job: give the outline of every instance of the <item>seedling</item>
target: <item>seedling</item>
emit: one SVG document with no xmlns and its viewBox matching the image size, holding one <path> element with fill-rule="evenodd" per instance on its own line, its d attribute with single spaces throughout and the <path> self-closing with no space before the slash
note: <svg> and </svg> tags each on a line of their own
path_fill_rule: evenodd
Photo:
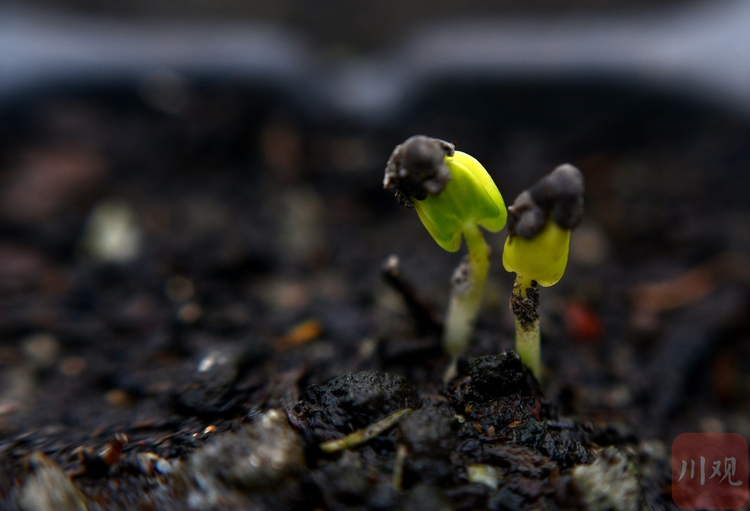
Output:
<svg viewBox="0 0 750 511">
<path fill-rule="evenodd" d="M 443 345 L 446 352 L 455 356 L 467 347 L 479 309 L 484 284 L 489 268 L 490 249 L 484 240 L 480 227 L 492 232 L 500 231 L 506 223 L 507 213 L 503 199 L 492 179 L 484 168 L 477 160 L 465 153 L 456 151 L 453 145 L 447 142 L 423 136 L 414 136 L 395 148 L 385 170 L 384 188 L 393 191 L 401 204 L 414 208 L 425 227 L 440 247 L 449 252 L 457 252 L 464 237 L 468 250 L 468 257 L 454 272 L 452 294 L 445 321 L 443 336 Z"/>
<path fill-rule="evenodd" d="M 580 171 L 569 163 L 558 167 L 530 188 L 520 194 L 508 209 L 508 226 L 509 234 L 504 246 L 503 265 L 507 271 L 517 273 L 511 298 L 511 308 L 515 316 L 516 330 L 516 350 L 537 379 L 540 379 L 540 337 L 538 307 L 539 295 L 537 285 L 548 287 L 558 282 L 563 275 L 567 264 L 571 230 L 580 224 L 583 214 L 584 179 Z"/>
</svg>

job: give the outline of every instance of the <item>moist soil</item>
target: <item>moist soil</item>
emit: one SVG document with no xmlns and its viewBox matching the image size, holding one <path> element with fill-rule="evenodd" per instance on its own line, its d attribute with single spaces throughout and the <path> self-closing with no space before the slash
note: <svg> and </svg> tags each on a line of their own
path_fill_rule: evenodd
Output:
<svg viewBox="0 0 750 511">
<path fill-rule="evenodd" d="M 690 431 L 728 431 L 750 436 L 750 338 L 748 334 L 750 125 L 744 118 L 709 105 L 615 85 L 437 83 L 415 94 L 396 117 L 378 125 L 352 120 L 269 84 L 195 82 L 166 98 L 121 85 L 31 91 L 5 102 L 0 120 L 0 509 L 302 509 L 672 509 L 670 446 L 676 435 Z M 441 252 L 414 214 L 382 188 L 383 170 L 393 147 L 415 133 L 447 139 L 483 162 L 508 201 L 561 162 L 578 165 L 586 177 L 586 219 L 573 236 L 569 269 L 560 284 L 539 291 L 544 371 L 540 385 L 513 353 L 512 280 L 499 263 L 505 233 L 486 235 L 494 253 L 486 298 L 469 351 L 455 362 L 453 377 L 443 381 L 451 362 L 440 350 L 441 313 L 448 301 L 450 276 L 462 255 Z M 391 418 L 391 425 L 356 444 L 346 437 Z"/>
</svg>

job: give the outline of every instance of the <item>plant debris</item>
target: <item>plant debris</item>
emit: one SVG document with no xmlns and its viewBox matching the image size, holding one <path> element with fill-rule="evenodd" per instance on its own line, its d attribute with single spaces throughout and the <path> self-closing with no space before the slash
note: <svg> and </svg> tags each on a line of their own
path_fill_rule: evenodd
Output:
<svg viewBox="0 0 750 511">
<path fill-rule="evenodd" d="M 352 433 L 340 439 L 332 440 L 323 443 L 319 445 L 320 450 L 326 453 L 332 453 L 352 448 L 373 438 L 396 424 L 402 416 L 413 411 L 408 408 L 394 413 L 375 423 L 361 430 Z"/>
</svg>

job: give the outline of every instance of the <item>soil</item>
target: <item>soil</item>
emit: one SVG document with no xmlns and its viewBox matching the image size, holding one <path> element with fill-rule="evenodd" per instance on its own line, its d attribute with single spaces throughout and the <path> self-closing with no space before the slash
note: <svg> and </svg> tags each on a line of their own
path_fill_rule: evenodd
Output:
<svg viewBox="0 0 750 511">
<path fill-rule="evenodd" d="M 271 84 L 195 82 L 171 102 L 123 85 L 32 91 L 5 104 L 0 120 L 0 509 L 47 509 L 672 509 L 669 446 L 677 434 L 689 431 L 731 431 L 750 437 L 750 338 L 748 334 L 750 122 L 717 107 L 614 84 L 566 85 L 531 83 L 440 82 L 425 89 L 387 125 L 362 125 L 312 107 Z M 586 219 L 573 236 L 569 269 L 560 284 L 539 291 L 545 373 L 539 385 L 513 352 L 513 320 L 508 308 L 512 281 L 499 264 L 504 234 L 486 236 L 494 251 L 486 298 L 472 345 L 447 384 L 442 378 L 450 362 L 439 350 L 440 314 L 448 300 L 450 274 L 462 255 L 442 253 L 411 211 L 382 189 L 383 169 L 394 146 L 417 132 L 449 140 L 484 163 L 508 201 L 561 162 L 578 165 L 586 177 Z M 330 452 L 322 447 L 409 409 L 381 434 Z"/>
</svg>

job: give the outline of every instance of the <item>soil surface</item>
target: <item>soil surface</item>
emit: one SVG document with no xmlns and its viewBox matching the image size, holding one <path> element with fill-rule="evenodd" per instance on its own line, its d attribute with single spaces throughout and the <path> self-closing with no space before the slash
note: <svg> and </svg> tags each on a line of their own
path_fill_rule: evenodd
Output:
<svg viewBox="0 0 750 511">
<path fill-rule="evenodd" d="M 669 449 L 674 436 L 687 431 L 730 431 L 750 437 L 750 339 L 747 320 L 750 277 L 750 122 L 728 112 L 651 92 L 607 85 L 506 84 L 439 82 L 420 92 L 390 125 L 365 126 L 313 109 L 269 85 L 197 82 L 170 99 L 126 87 L 70 88 L 15 97 L 0 114 L 0 509 L 300 509 L 672 509 Z M 443 253 L 411 212 L 382 189 L 383 169 L 394 146 L 417 132 L 447 140 L 484 163 L 507 201 L 559 164 L 570 161 L 586 178 L 586 215 L 573 235 L 569 268 L 559 285 L 540 289 L 543 382 L 534 381 L 513 351 L 513 320 L 508 308 L 512 280 L 499 263 L 505 233 L 486 235 L 494 253 L 486 297 L 470 351 L 457 362 L 455 378 L 442 382 L 449 361 L 439 349 L 440 317 L 448 301 L 450 275 L 463 255 Z"/>
</svg>

